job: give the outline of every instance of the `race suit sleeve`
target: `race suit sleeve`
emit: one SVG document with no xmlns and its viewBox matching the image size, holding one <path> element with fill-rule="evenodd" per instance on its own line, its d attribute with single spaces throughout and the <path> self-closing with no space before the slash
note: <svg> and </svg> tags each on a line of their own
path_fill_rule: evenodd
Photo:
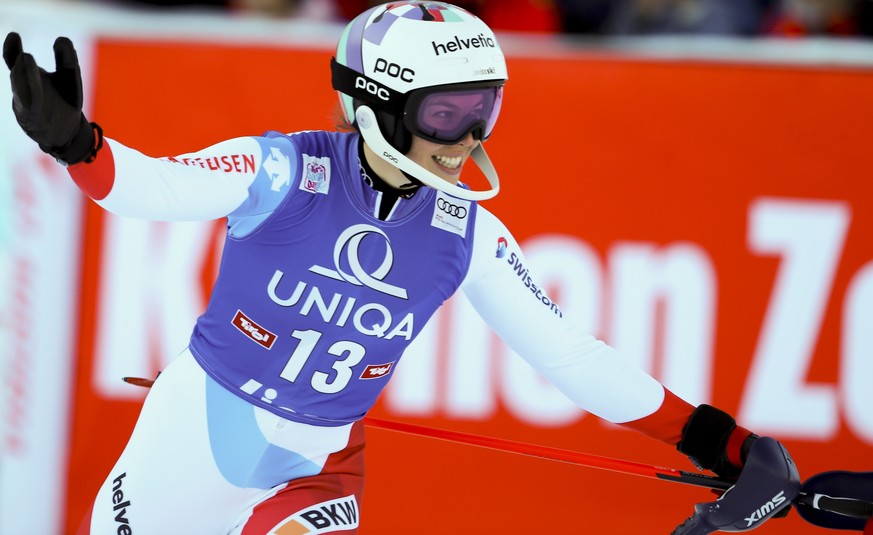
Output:
<svg viewBox="0 0 873 535">
<path fill-rule="evenodd" d="M 291 142 L 285 138 L 243 137 L 221 142 L 197 152 L 173 157 L 152 158 L 107 137 L 94 163 L 69 166 L 68 171 L 81 190 L 106 210 L 118 215 L 160 221 L 203 221 L 229 216 L 237 218 L 255 217 L 271 212 L 288 192 L 292 170 L 296 168 L 297 155 Z"/>
<path fill-rule="evenodd" d="M 694 409 L 613 348 L 584 331 L 569 315 L 559 309 L 539 287 L 520 248 L 505 226 L 492 214 L 480 206 L 476 220 L 472 258 L 469 271 L 462 285 L 463 291 L 479 314 L 500 337 L 535 369 L 580 407 L 605 420 L 626 426 L 673 445 L 681 439 L 683 427 Z"/>
</svg>

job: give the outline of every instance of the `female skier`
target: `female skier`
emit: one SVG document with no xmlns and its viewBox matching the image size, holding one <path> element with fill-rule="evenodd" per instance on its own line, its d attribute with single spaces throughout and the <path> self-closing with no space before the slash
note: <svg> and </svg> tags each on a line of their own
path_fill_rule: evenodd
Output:
<svg viewBox="0 0 873 535">
<path fill-rule="evenodd" d="M 56 72 L 40 69 L 14 32 L 7 37 L 2 55 L 11 71 L 14 112 L 24 131 L 65 166 L 83 192 L 105 209 L 122 216 L 173 221 L 227 218 L 227 237 L 218 276 L 206 310 L 196 323 L 188 347 L 163 371 L 147 397 L 130 440 L 97 495 L 79 533 L 234 534 L 357 532 L 364 479 L 364 433 L 361 421 L 391 377 L 404 350 L 443 302 L 460 289 L 497 334 L 584 410 L 673 445 L 701 467 L 729 477 L 738 477 L 757 437 L 724 412 L 707 405 L 693 407 L 585 331 L 540 289 L 517 242 L 497 217 L 476 203 L 496 194 L 500 183 L 483 146 L 499 117 L 507 71 L 501 47 L 486 23 L 460 8 L 437 2 L 392 2 L 369 9 L 350 22 L 342 34 L 330 70 L 351 132 L 310 131 L 231 139 L 191 154 L 151 159 L 107 135 L 82 114 L 82 86 L 73 43 L 62 37 L 55 42 Z M 473 191 L 459 180 L 470 158 L 490 181 L 488 190 Z"/>
</svg>

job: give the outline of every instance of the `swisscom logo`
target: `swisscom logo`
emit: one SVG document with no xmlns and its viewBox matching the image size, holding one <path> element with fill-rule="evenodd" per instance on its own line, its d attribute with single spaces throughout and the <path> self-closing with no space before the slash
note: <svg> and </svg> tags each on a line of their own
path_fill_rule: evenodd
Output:
<svg viewBox="0 0 873 535">
<path fill-rule="evenodd" d="M 508 243 L 507 239 L 504 237 L 499 237 L 497 243 L 496 258 L 500 259 L 505 257 L 507 249 Z"/>
</svg>

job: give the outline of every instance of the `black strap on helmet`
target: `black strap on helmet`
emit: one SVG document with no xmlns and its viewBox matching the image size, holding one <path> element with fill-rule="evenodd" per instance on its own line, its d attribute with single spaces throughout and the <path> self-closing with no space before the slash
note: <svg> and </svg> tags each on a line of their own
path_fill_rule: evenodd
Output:
<svg viewBox="0 0 873 535">
<path fill-rule="evenodd" d="M 412 140 L 412 133 L 403 126 L 403 115 L 408 96 L 404 94 L 385 86 L 361 73 L 341 64 L 333 57 L 331 61 L 332 85 L 334 89 L 353 98 L 353 107 L 355 111 L 360 104 L 368 105 L 376 114 L 381 132 L 389 143 L 404 155 L 409 151 Z"/>
<path fill-rule="evenodd" d="M 336 90 L 348 95 L 355 99 L 366 103 L 376 110 L 386 111 L 398 116 L 402 116 L 406 100 L 406 95 L 382 84 L 353 69 L 341 64 L 333 57 L 331 61 L 332 87 Z"/>
</svg>

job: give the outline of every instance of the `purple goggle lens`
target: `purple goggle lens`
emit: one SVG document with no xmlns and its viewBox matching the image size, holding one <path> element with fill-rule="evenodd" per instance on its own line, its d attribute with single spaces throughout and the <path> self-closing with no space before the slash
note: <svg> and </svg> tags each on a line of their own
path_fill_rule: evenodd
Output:
<svg viewBox="0 0 873 535">
<path fill-rule="evenodd" d="M 425 139 L 442 144 L 451 144 L 459 142 L 472 132 L 474 139 L 485 140 L 490 136 L 499 114 L 503 95 L 503 87 L 491 85 L 477 88 L 431 91 L 410 97 L 405 116 L 408 128 Z"/>
</svg>

